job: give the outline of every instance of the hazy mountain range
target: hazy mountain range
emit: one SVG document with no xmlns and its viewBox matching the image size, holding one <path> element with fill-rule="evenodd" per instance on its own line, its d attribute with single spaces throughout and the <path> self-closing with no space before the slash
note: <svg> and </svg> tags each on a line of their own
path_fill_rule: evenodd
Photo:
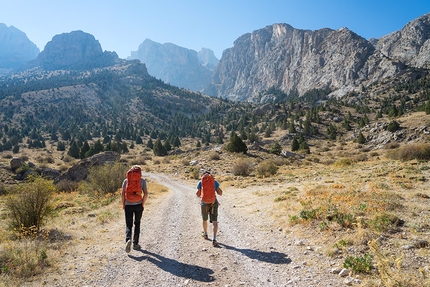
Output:
<svg viewBox="0 0 430 287">
<path fill-rule="evenodd" d="M 364 89 L 383 80 L 402 76 L 419 77 L 430 65 L 430 14 L 426 14 L 406 24 L 402 30 L 393 32 L 379 39 L 366 39 L 346 28 L 337 30 L 323 29 L 313 31 L 296 29 L 287 24 L 274 24 L 241 36 L 234 42 L 234 46 L 225 50 L 219 62 L 210 49 L 203 49 L 198 52 L 171 44 L 160 44 L 147 39 L 131 55 L 128 59 L 138 59 L 146 64 L 149 74 L 170 84 L 196 91 L 202 91 L 208 95 L 240 101 L 266 102 L 271 96 L 261 96 L 272 88 L 288 93 L 292 92 L 301 94 L 313 89 L 330 89 L 333 96 L 342 96 L 351 92 Z M 39 68 L 43 70 L 74 69 L 90 69 L 110 66 L 122 61 L 114 52 L 102 52 L 100 44 L 92 35 L 79 31 L 54 36 L 42 52 L 21 32 L 15 28 L 0 24 L 0 70 L 3 74 L 9 74 L 17 69 Z"/>
</svg>

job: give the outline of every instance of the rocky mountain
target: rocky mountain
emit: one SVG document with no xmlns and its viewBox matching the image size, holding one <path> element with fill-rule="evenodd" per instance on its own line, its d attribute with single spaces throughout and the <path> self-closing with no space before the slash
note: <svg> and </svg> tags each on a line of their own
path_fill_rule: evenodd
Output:
<svg viewBox="0 0 430 287">
<path fill-rule="evenodd" d="M 38 55 L 36 59 L 27 63 L 25 67 L 27 69 L 37 67 L 47 70 L 69 69 L 78 70 L 98 68 L 114 65 L 119 59 L 116 53 L 107 51 L 103 52 L 100 43 L 95 39 L 93 35 L 80 31 L 71 31 L 73 32 L 60 34 L 53 37 L 51 41 L 47 43 L 43 51 Z"/>
<path fill-rule="evenodd" d="M 201 65 L 210 69 L 210 70 L 214 70 L 217 65 L 218 65 L 219 61 L 215 56 L 213 51 L 210 49 L 206 48 L 202 48 L 198 53 L 198 58 Z"/>
<path fill-rule="evenodd" d="M 430 12 L 410 22 L 399 31 L 396 31 L 377 40 L 375 44 L 376 49 L 380 51 L 388 57 L 402 62 L 410 66 L 418 68 L 430 68 Z"/>
<path fill-rule="evenodd" d="M 338 30 L 324 29 L 313 31 L 296 29 L 287 24 L 274 24 L 241 36 L 234 42 L 234 46 L 224 51 L 223 55 L 215 70 L 211 84 L 204 90 L 205 94 L 241 101 L 261 102 L 261 93 L 273 88 L 288 93 L 296 90 L 300 95 L 312 89 L 332 89 L 332 96 L 343 96 L 352 91 L 362 90 L 372 84 L 391 77 L 398 77 L 405 74 L 414 75 L 414 70 L 410 68 L 426 68 L 430 59 L 428 51 L 430 34 L 429 21 L 430 13 L 407 24 L 401 31 L 392 33 L 378 40 L 367 40 L 346 28 L 342 28 Z"/>
<path fill-rule="evenodd" d="M 32 42 L 28 38 L 25 33 L 16 28 L 12 26 L 9 27 L 2 23 L 0 23 L 0 76 L 4 75 L 17 68 L 25 64 L 27 61 L 35 59 L 39 53 L 39 48 Z"/>
<path fill-rule="evenodd" d="M 161 44 L 146 38 L 143 43 L 139 45 L 138 50 L 131 52 L 131 56 L 126 59 L 137 59 L 146 64 L 149 73 L 153 76 L 160 79 L 169 84 L 183 88 L 189 89 L 195 91 L 200 91 L 204 88 L 211 82 L 213 71 L 219 60 L 214 56 L 212 49 L 203 49 L 199 52 L 181 47 L 170 43 Z"/>
</svg>

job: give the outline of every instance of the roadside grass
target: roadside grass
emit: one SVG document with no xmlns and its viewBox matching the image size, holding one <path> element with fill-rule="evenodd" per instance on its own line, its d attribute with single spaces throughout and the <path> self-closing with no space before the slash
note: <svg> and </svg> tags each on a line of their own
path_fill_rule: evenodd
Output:
<svg viewBox="0 0 430 287">
<path fill-rule="evenodd" d="M 53 195 L 51 206 L 52 210 L 45 225 L 38 231 L 35 227 L 11 229 L 8 214 L 4 204 L 6 197 L 0 195 L 0 282 L 4 282 L 5 286 L 19 286 L 32 277 L 54 270 L 62 259 L 63 253 L 67 248 L 71 253 L 75 247 L 84 242 L 90 245 L 97 245 L 96 239 L 100 236 L 99 232 L 107 232 L 103 226 L 123 215 L 120 197 L 121 192 L 119 188 L 116 192 L 97 196 L 93 193 L 75 191 L 69 192 L 58 192 Z M 149 195 L 147 205 L 151 205 L 153 200 L 168 192 L 167 188 L 161 184 L 147 179 Z"/>
<path fill-rule="evenodd" d="M 407 148 L 398 146 L 382 151 L 372 156 L 363 148 L 358 148 L 356 144 L 324 143 L 312 148 L 309 160 L 285 159 L 252 151 L 246 156 L 233 154 L 220 150 L 205 152 L 197 150 L 182 156 L 175 155 L 164 157 L 153 156 L 142 147 L 137 147 L 129 154 L 122 157 L 124 163 L 142 164 L 144 171 L 172 174 L 195 184 L 201 169 L 210 168 L 226 194 L 231 189 L 248 189 L 252 212 L 265 211 L 274 218 L 274 223 L 284 232 L 295 232 L 300 236 L 309 237 L 317 245 L 322 245 L 327 256 L 342 256 L 344 265 L 355 274 L 359 274 L 364 286 L 382 285 L 389 286 L 430 286 L 428 270 L 424 268 L 409 269 L 414 257 L 406 256 L 403 247 L 414 240 L 428 238 L 430 217 L 428 205 L 430 201 L 429 185 L 430 165 L 421 157 L 411 155 Z M 89 193 L 74 191 L 57 193 L 54 198 L 54 214 L 43 230 L 49 231 L 49 241 L 38 241 L 38 245 L 12 240 L 13 232 L 7 229 L 6 221 L 7 217 L 4 208 L 0 207 L 0 271 L 2 279 L 15 280 L 22 275 L 5 266 L 13 257 L 7 250 L 21 250 L 20 254 L 29 254 L 39 261 L 33 266 L 34 274 L 40 274 L 47 268 L 53 268 L 62 257 L 58 247 L 66 242 L 72 249 L 78 239 L 89 243 L 96 237 L 92 227 L 106 224 L 123 214 L 119 198 L 119 191 L 95 198 Z M 168 191 L 166 187 L 148 179 L 149 200 L 148 205 Z M 415 247 L 414 251 L 420 258 L 430 258 L 429 248 Z M 54 153 L 52 157 L 56 166 L 71 166 L 73 161 L 62 161 L 60 156 Z M 410 160 L 403 160 L 394 154 L 405 152 Z M 425 147 L 413 149 L 426 156 Z M 3 156 L 2 160 L 7 163 L 12 156 Z M 198 161 L 198 165 L 190 166 L 190 161 Z M 350 248 L 361 251 L 349 253 Z M 26 151 L 28 158 L 35 156 Z M 40 159 L 48 153 L 42 151 Z M 40 250 L 45 251 L 46 257 L 41 255 Z M 52 164 L 47 159 L 43 164 Z"/>
</svg>

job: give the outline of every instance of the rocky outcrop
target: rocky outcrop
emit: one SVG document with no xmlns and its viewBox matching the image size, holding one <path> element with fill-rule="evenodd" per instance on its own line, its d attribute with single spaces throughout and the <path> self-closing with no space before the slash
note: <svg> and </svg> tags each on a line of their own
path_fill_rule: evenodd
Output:
<svg viewBox="0 0 430 287">
<path fill-rule="evenodd" d="M 198 59 L 201 65 L 208 68 L 208 69 L 213 70 L 215 69 L 219 62 L 219 60 L 215 57 L 214 53 L 211 49 L 203 48 L 198 52 Z"/>
<path fill-rule="evenodd" d="M 95 39 L 93 35 L 79 31 L 74 31 L 69 33 L 65 33 L 54 36 L 52 40 L 46 44 L 44 50 L 40 53 L 36 59 L 27 63 L 26 68 L 40 67 L 46 70 L 52 70 L 67 69 L 80 70 L 107 67 L 115 64 L 118 59 L 117 53 L 107 51 L 103 52 L 100 43 Z"/>
<path fill-rule="evenodd" d="M 73 166 L 66 172 L 54 180 L 54 183 L 57 183 L 63 180 L 73 181 L 78 182 L 83 180 L 87 178 L 89 172 L 89 168 L 91 167 L 114 163 L 120 159 L 120 155 L 118 153 L 110 151 L 97 154 L 89 158 L 83 159 L 77 164 Z"/>
<path fill-rule="evenodd" d="M 2 23 L 0 23 L 0 76 L 4 75 L 15 69 L 16 69 L 24 65 L 28 61 L 35 59 L 39 53 L 39 48 L 32 42 L 28 38 L 25 33 L 16 28 L 12 26 L 9 27 Z"/>
<path fill-rule="evenodd" d="M 274 24 L 239 37 L 234 43 L 233 47 L 224 51 L 221 59 L 215 70 L 211 84 L 203 91 L 207 94 L 239 101 L 265 102 L 269 98 L 262 98 L 262 93 L 272 88 L 286 92 L 296 91 L 300 94 L 313 89 L 324 89 L 328 88 L 333 91 L 332 96 L 342 96 L 356 89 L 356 91 L 387 78 L 415 72 L 410 68 L 428 68 L 430 64 L 430 13 L 407 24 L 401 31 L 395 32 L 379 39 L 367 40 L 344 27 L 338 30 L 324 29 L 314 31 L 296 29 L 287 24 Z"/>
<path fill-rule="evenodd" d="M 131 56 L 126 59 L 137 59 L 146 64 L 149 74 L 170 84 L 195 91 L 200 91 L 210 83 L 212 78 L 213 70 L 217 63 L 217 60 L 210 49 L 205 49 L 198 53 L 196 51 L 188 49 L 169 43 L 162 44 L 146 39 L 140 44 L 137 51 L 131 52 Z"/>
<path fill-rule="evenodd" d="M 375 48 L 386 56 L 392 59 L 400 61 L 408 65 L 418 68 L 430 68 L 430 12 L 410 22 L 401 29 L 378 39 L 375 43 Z"/>
</svg>

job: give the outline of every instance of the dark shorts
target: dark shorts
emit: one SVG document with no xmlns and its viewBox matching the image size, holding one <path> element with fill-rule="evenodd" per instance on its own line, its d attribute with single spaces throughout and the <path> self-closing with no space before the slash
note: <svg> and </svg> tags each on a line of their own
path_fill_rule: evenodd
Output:
<svg viewBox="0 0 430 287">
<path fill-rule="evenodd" d="M 217 201 L 211 204 L 207 204 L 203 202 L 201 202 L 201 212 L 203 220 L 203 221 L 207 221 L 209 217 L 210 221 L 210 222 L 217 221 L 218 211 L 218 207 L 219 205 Z"/>
</svg>

